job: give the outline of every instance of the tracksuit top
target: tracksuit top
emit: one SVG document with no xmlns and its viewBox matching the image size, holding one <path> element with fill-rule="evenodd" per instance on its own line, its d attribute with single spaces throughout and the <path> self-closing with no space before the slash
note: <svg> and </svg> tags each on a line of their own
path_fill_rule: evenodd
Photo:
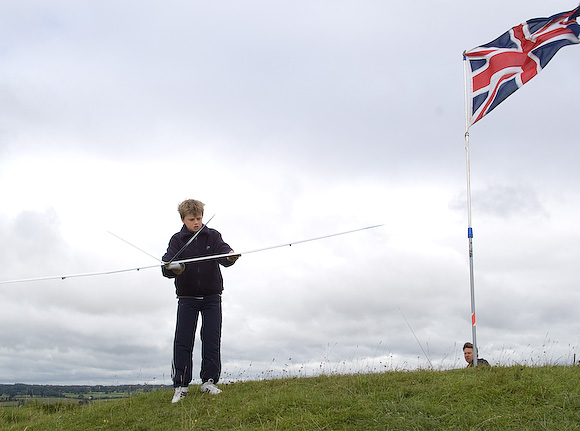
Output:
<svg viewBox="0 0 580 431">
<path fill-rule="evenodd" d="M 230 266 L 234 264 L 225 258 L 190 263 L 186 264 L 184 272 L 178 275 L 162 266 L 163 275 L 168 278 L 174 278 L 177 297 L 200 297 L 219 294 L 223 291 L 223 279 L 219 265 Z M 229 253 L 232 249 L 228 244 L 224 242 L 219 231 L 204 226 L 198 235 L 178 257 L 176 261 L 191 258 Z M 173 235 L 170 240 L 167 251 L 162 259 L 166 263 L 196 234 L 191 232 L 183 225 L 181 230 Z"/>
</svg>

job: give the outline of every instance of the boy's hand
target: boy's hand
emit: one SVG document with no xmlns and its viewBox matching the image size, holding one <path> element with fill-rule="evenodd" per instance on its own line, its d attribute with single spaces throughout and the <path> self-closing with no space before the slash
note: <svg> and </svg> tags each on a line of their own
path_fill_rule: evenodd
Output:
<svg viewBox="0 0 580 431">
<path fill-rule="evenodd" d="M 238 254 L 236 255 L 228 256 L 227 259 L 228 261 L 233 263 L 237 261 L 237 259 L 242 255 Z M 235 252 L 231 251 L 230 250 L 230 254 L 232 254 Z"/>
<path fill-rule="evenodd" d="M 178 275 L 182 274 L 185 269 L 185 264 L 182 263 L 172 262 L 165 265 L 166 269 L 170 270 L 177 275 Z"/>
</svg>

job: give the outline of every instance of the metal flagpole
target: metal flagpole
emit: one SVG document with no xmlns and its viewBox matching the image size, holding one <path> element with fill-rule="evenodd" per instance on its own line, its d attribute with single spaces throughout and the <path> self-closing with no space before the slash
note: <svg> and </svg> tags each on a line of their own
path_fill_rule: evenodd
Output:
<svg viewBox="0 0 580 431">
<path fill-rule="evenodd" d="M 471 192 L 469 138 L 470 117 L 469 108 L 469 95 L 467 75 L 467 62 L 465 52 L 463 56 L 464 66 L 465 100 L 466 118 L 465 144 L 466 156 L 467 182 L 467 195 L 468 217 L 468 233 L 469 255 L 470 288 L 471 302 L 472 343 L 473 345 L 473 366 L 477 366 L 477 360 L 478 352 L 477 348 L 476 327 L 475 300 L 474 279 L 473 250 L 473 235 L 471 211 Z"/>
</svg>

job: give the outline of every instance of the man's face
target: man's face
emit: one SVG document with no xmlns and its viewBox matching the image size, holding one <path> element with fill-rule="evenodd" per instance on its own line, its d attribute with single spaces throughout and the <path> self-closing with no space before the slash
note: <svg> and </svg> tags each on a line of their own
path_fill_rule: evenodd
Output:
<svg viewBox="0 0 580 431">
<path fill-rule="evenodd" d="M 187 214 L 182 220 L 186 227 L 190 232 L 197 232 L 202 226 L 202 221 L 203 215 L 199 215 Z"/>
<path fill-rule="evenodd" d="M 473 348 L 465 348 L 464 351 L 464 357 L 466 361 L 466 362 L 471 363 L 473 360 Z"/>
</svg>

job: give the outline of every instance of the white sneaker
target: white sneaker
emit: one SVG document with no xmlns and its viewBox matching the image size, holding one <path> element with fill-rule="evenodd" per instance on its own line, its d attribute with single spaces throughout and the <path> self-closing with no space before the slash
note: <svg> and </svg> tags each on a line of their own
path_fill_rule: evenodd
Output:
<svg viewBox="0 0 580 431">
<path fill-rule="evenodd" d="M 176 387 L 172 401 L 172 403 L 176 403 L 180 401 L 185 398 L 188 393 L 188 388 L 186 387 Z"/>
<path fill-rule="evenodd" d="M 216 395 L 222 392 L 214 383 L 213 379 L 209 379 L 209 380 L 203 383 L 202 384 L 200 389 L 202 393 L 207 393 L 212 395 Z"/>
</svg>

